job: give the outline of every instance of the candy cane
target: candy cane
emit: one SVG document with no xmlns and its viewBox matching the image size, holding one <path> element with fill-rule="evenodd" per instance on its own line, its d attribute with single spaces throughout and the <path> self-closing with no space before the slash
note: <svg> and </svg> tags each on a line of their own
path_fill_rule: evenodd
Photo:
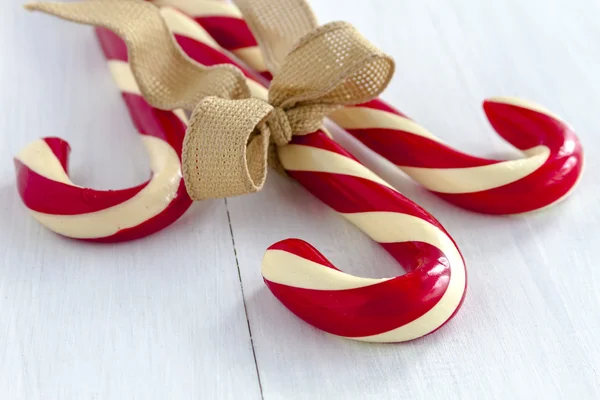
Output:
<svg viewBox="0 0 600 400">
<path fill-rule="evenodd" d="M 185 114 L 181 111 L 167 112 L 152 108 L 132 87 L 129 82 L 120 78 L 119 68 L 109 62 L 109 66 L 149 155 L 152 175 L 148 181 L 135 187 L 119 190 L 96 190 L 82 187 L 73 183 L 68 177 L 68 157 L 70 149 L 67 142 L 59 138 L 43 138 L 28 145 L 14 158 L 19 195 L 36 220 L 51 230 L 67 237 L 92 241 L 115 242 L 137 239 L 162 230 L 178 219 L 193 204 L 186 191 L 181 172 L 181 150 L 187 122 Z M 115 46 L 107 36 L 99 32 L 100 43 L 108 59 L 119 58 L 122 46 Z"/>
<path fill-rule="evenodd" d="M 377 342 L 398 342 L 414 339 L 435 331 L 450 319 L 460 307 L 466 291 L 466 272 L 463 258 L 453 240 L 439 223 L 424 210 L 403 196 L 364 166 L 323 132 L 319 131 L 312 134 L 294 138 L 290 144 L 280 149 L 279 156 L 283 166 L 289 174 L 318 198 L 379 243 L 402 265 L 408 273 L 394 278 L 372 279 L 357 277 L 343 272 L 336 268 L 308 243 L 295 239 L 284 240 L 270 247 L 265 254 L 262 265 L 262 273 L 267 286 L 284 305 L 303 320 L 329 333 L 358 340 Z M 192 58 L 207 66 L 234 61 L 217 51 L 216 45 L 203 29 L 182 13 L 170 8 L 162 8 L 162 14 L 183 50 Z M 267 90 L 247 73 L 249 85 L 255 97 L 266 99 Z M 123 78 L 131 82 L 133 77 L 122 59 Z"/>
<path fill-rule="evenodd" d="M 485 159 L 468 155 L 452 148 L 397 110 L 379 99 L 360 105 L 343 109 L 330 116 L 332 120 L 368 147 L 393 163 L 412 178 L 440 197 L 458 206 L 478 212 L 493 214 L 512 214 L 533 211 L 558 203 L 570 194 L 578 182 L 583 171 L 583 149 L 573 129 L 559 117 L 538 105 L 516 98 L 490 98 L 484 102 L 484 110 L 491 124 L 500 136 L 525 154 L 524 158 L 509 161 Z M 270 77 L 262 60 L 262 56 L 251 33 L 237 8 L 233 4 L 202 0 L 153 0 L 157 4 L 173 6 L 193 17 L 223 48 L 231 51 L 266 78 Z"/>
</svg>

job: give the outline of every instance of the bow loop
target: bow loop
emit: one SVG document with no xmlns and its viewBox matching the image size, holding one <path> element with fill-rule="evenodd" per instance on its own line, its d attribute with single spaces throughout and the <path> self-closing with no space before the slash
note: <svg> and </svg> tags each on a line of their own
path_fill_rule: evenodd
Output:
<svg viewBox="0 0 600 400">
<path fill-rule="evenodd" d="M 271 137 L 271 141 L 278 146 L 282 146 L 287 144 L 292 140 L 293 131 L 287 114 L 282 108 L 276 107 L 267 119 L 266 122 L 270 130 Z"/>
<path fill-rule="evenodd" d="M 269 92 L 269 103 L 288 109 L 298 106 L 319 104 L 340 106 L 359 104 L 377 97 L 387 86 L 393 74 L 395 66 L 392 58 L 381 52 L 367 40 L 350 24 L 343 22 L 332 22 L 317 29 L 301 38 L 285 59 L 278 73 L 274 76 Z"/>
<path fill-rule="evenodd" d="M 202 100 L 192 112 L 188 132 L 184 138 L 182 160 L 186 188 L 191 198 L 197 200 L 235 196 L 259 191 L 263 186 L 266 179 L 268 149 L 270 142 L 270 131 L 265 123 L 274 108 L 263 100 L 253 99 L 230 100 L 211 96 Z"/>
<path fill-rule="evenodd" d="M 315 29 L 318 25 L 315 15 L 305 0 L 282 0 L 278 5 L 277 0 L 234 0 L 257 41 L 267 68 L 273 74 L 277 73 L 285 58 L 293 47 L 297 40 Z"/>
</svg>

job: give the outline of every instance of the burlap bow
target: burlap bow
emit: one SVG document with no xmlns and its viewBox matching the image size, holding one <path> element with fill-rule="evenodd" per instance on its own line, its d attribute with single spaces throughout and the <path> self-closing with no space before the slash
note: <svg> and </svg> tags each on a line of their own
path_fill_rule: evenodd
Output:
<svg viewBox="0 0 600 400">
<path fill-rule="evenodd" d="M 189 195 L 195 200 L 239 195 L 261 190 L 266 178 L 267 160 L 275 164 L 276 146 L 284 146 L 296 135 L 308 134 L 320 128 L 326 115 L 344 106 L 362 103 L 377 97 L 389 83 L 394 71 L 394 61 L 376 48 L 347 23 L 333 22 L 318 28 L 314 15 L 304 0 L 236 0 L 237 4 L 256 37 L 268 67 L 274 75 L 269 91 L 268 102 L 250 98 L 250 92 L 243 75 L 237 68 L 227 65 L 205 67 L 188 58 L 176 44 L 158 9 L 142 0 L 88 0 L 76 3 L 35 3 L 27 5 L 27 9 L 43 11 L 76 22 L 105 27 L 119 35 L 127 44 L 130 65 L 144 98 L 154 107 L 169 110 L 181 108 L 192 111 L 182 153 L 183 175 Z"/>
</svg>

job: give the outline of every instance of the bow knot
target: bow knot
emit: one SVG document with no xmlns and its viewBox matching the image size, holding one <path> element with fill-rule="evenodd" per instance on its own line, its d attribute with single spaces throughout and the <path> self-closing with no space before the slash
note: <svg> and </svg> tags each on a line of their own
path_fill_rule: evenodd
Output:
<svg viewBox="0 0 600 400">
<path fill-rule="evenodd" d="M 283 146 L 287 144 L 291 141 L 293 133 L 292 128 L 290 122 L 286 113 L 283 109 L 279 107 L 275 107 L 267 118 L 266 123 L 270 131 L 271 140 L 275 145 L 279 146 Z"/>
<path fill-rule="evenodd" d="M 364 38 L 347 22 L 334 22 L 318 27 L 314 15 L 304 0 L 235 0 L 255 36 L 268 66 L 274 77 L 268 93 L 268 101 L 249 98 L 250 90 L 241 71 L 230 65 L 203 66 L 190 59 L 177 45 L 158 8 L 143 0 L 89 0 L 73 3 L 32 3 L 27 8 L 42 11 L 73 21 L 111 29 L 126 42 L 131 69 L 143 97 L 154 107 L 170 110 L 180 108 L 192 111 L 182 150 L 182 171 L 188 193 L 193 200 L 234 196 L 261 190 L 266 178 L 267 162 L 277 168 L 277 149 L 288 144 L 294 136 L 308 134 L 319 129 L 327 115 L 343 106 L 364 103 L 378 96 L 388 84 L 394 72 L 394 62 Z"/>
</svg>

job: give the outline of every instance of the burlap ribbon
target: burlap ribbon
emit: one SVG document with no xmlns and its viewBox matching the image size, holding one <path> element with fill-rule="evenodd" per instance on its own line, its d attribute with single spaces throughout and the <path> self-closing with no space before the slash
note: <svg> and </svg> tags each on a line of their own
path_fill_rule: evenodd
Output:
<svg viewBox="0 0 600 400">
<path fill-rule="evenodd" d="M 343 106 L 366 102 L 378 96 L 388 84 L 394 72 L 394 61 L 376 48 L 347 23 L 333 22 L 318 28 L 314 15 L 304 0 L 236 0 L 237 4 L 256 37 L 264 56 L 266 64 L 274 75 L 269 91 L 268 102 L 249 98 L 250 92 L 243 75 L 237 68 L 227 65 L 205 67 L 188 58 L 177 45 L 157 8 L 142 0 L 89 0 L 75 3 L 35 3 L 27 5 L 27 9 L 43 11 L 68 20 L 108 28 L 121 37 L 127 44 L 130 65 L 144 98 L 154 107 L 169 110 L 181 108 L 193 111 L 182 151 L 183 175 L 189 195 L 195 200 L 240 195 L 261 190 L 266 178 L 267 160 L 275 164 L 276 146 L 284 146 L 296 135 L 308 134 L 320 128 L 326 115 Z"/>
</svg>

